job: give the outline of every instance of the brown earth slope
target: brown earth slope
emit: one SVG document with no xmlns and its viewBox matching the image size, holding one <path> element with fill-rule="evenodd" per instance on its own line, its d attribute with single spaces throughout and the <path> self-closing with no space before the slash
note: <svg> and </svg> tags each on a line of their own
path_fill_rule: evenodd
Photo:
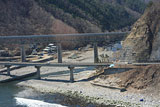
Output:
<svg viewBox="0 0 160 107">
<path fill-rule="evenodd" d="M 140 66 L 134 66 L 127 65 L 129 66 L 120 67 L 119 69 L 126 68 L 134 68 L 129 70 L 126 69 L 126 72 L 124 72 L 118 73 L 116 68 L 109 68 L 113 70 L 107 70 L 108 68 L 105 70 L 102 72 L 101 70 L 101 73 L 96 79 L 92 81 L 95 85 L 96 84 L 107 87 L 118 88 L 122 88 L 138 90 L 146 89 L 150 89 L 152 90 L 153 88 L 158 89 L 160 88 L 160 65 L 156 65 Z M 108 72 L 112 72 L 111 74 Z M 158 90 L 154 90 L 157 91 L 159 91 Z"/>
<path fill-rule="evenodd" d="M 150 65 L 145 67 L 143 66 L 135 68 L 134 69 L 124 73 L 119 74 L 119 79 L 120 77 L 121 81 L 119 84 L 120 86 L 128 88 L 131 87 L 137 89 L 143 89 L 149 87 L 157 86 L 160 82 L 160 65 Z"/>
</svg>

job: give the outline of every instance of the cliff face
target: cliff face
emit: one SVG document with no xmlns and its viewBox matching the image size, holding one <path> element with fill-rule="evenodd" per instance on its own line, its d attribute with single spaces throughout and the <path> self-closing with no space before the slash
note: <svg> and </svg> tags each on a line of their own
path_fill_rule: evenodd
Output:
<svg viewBox="0 0 160 107">
<path fill-rule="evenodd" d="M 160 55 L 160 50 L 159 45 L 160 47 L 159 39 L 160 41 L 160 35 L 158 35 L 158 34 L 160 27 L 160 6 L 159 8 L 160 3 L 158 1 L 151 6 L 147 8 L 144 14 L 134 25 L 131 31 L 131 32 L 125 40 L 123 46 L 122 54 L 121 58 L 124 60 L 140 62 L 154 60 L 160 60 L 159 53 Z"/>
</svg>

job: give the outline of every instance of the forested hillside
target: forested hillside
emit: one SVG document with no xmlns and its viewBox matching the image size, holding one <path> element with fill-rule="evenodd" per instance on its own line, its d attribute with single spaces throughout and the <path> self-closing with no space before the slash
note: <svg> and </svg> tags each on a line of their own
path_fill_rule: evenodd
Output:
<svg viewBox="0 0 160 107">
<path fill-rule="evenodd" d="M 44 34 L 63 33 L 76 33 L 77 31 L 73 28 L 59 20 L 55 18 L 41 7 L 33 0 L 0 0 L 0 35 L 25 35 L 40 34 Z"/>
<path fill-rule="evenodd" d="M 146 3 L 139 1 L 141 0 L 0 0 L 0 35 L 22 35 L 39 34 L 43 34 L 66 33 L 73 33 L 96 32 L 100 32 L 120 30 L 127 28 L 126 30 L 136 21 L 143 12 L 145 8 Z"/>
<path fill-rule="evenodd" d="M 117 2 L 113 4 L 107 0 L 36 0 L 39 4 L 41 6 L 48 12 L 52 14 L 55 17 L 59 19 L 78 30 L 78 32 L 93 32 L 104 31 L 108 30 L 111 31 L 116 29 L 120 29 L 133 24 L 137 18 L 132 14 L 127 11 L 124 5 L 130 9 L 139 13 L 143 13 L 143 12 L 145 8 L 145 4 L 142 2 L 138 2 L 139 0 L 134 1 L 136 2 L 128 2 L 134 0 L 117 0 Z M 112 0 L 113 3 L 114 0 Z"/>
<path fill-rule="evenodd" d="M 145 0 L 100 0 L 104 3 L 112 3 L 114 6 L 114 4 L 118 5 L 131 9 L 131 10 L 139 13 L 143 13 L 146 6 L 146 4 L 144 4 L 148 2 Z"/>
</svg>

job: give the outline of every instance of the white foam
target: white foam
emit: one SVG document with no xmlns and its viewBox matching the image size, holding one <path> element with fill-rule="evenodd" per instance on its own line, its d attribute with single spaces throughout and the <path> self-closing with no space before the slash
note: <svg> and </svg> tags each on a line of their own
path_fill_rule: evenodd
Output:
<svg viewBox="0 0 160 107">
<path fill-rule="evenodd" d="M 18 105 L 21 105 L 29 107 L 65 107 L 67 106 L 63 106 L 58 104 L 53 104 L 41 101 L 37 100 L 28 99 L 24 98 L 15 97 L 16 101 L 17 106 Z"/>
</svg>

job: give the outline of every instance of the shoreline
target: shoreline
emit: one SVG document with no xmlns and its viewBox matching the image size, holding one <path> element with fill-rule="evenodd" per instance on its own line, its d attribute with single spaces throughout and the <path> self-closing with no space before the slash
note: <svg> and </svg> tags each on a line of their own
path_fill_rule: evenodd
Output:
<svg viewBox="0 0 160 107">
<path fill-rule="evenodd" d="M 91 95 L 92 93 L 93 92 L 91 92 L 87 94 L 85 93 L 87 92 L 76 90 L 78 89 L 70 90 L 64 88 L 64 89 L 58 87 L 54 87 L 54 85 L 52 89 L 50 86 L 50 88 L 48 87 L 44 84 L 38 85 L 40 86 L 36 85 L 30 84 L 26 82 L 21 82 L 23 83 L 18 83 L 17 86 L 19 87 L 30 88 L 36 91 L 46 94 L 58 94 L 62 96 L 63 96 L 64 99 L 62 99 L 66 101 L 64 102 L 70 102 L 66 100 L 70 99 L 74 100 L 71 102 L 75 101 L 74 103 L 78 102 L 77 106 L 80 103 L 85 104 L 83 105 L 92 104 L 97 105 L 101 107 L 106 107 L 104 106 L 111 107 L 117 107 L 115 106 L 122 107 L 140 107 L 140 104 L 133 103 L 129 102 L 126 102 L 118 100 L 113 100 L 105 99 L 106 97 L 100 95 L 100 96 Z M 29 80 L 28 82 L 33 81 L 35 81 L 33 80 Z M 39 80 L 35 80 L 36 81 L 41 81 Z M 94 93 L 93 94 L 97 93 L 96 92 Z M 74 83 L 69 83 L 72 84 Z"/>
<path fill-rule="evenodd" d="M 96 102 L 99 104 L 103 104 L 107 105 L 112 104 L 116 104 L 117 106 L 134 107 L 158 107 L 159 104 L 160 106 L 160 102 L 159 102 L 152 98 L 148 95 L 146 95 L 139 93 L 135 93 L 131 91 L 128 91 L 122 92 L 118 89 L 113 89 L 97 86 L 91 84 L 92 81 L 86 81 L 92 74 L 96 73 L 96 70 L 92 68 L 93 69 L 81 68 L 76 68 L 74 72 L 75 83 L 70 83 L 69 78 L 69 72 L 68 68 L 63 67 L 61 68 L 60 68 L 45 67 L 41 68 L 43 72 L 41 74 L 41 80 L 33 79 L 28 80 L 17 83 L 17 86 L 24 87 L 28 87 L 40 92 L 44 93 L 48 93 L 53 94 L 59 93 L 63 95 L 72 95 L 73 98 L 75 94 L 85 99 L 88 98 L 89 98 L 88 100 L 90 101 L 90 98 Z M 27 70 L 34 70 L 34 68 L 28 67 Z M 140 101 L 142 99 L 145 101 Z"/>
</svg>

